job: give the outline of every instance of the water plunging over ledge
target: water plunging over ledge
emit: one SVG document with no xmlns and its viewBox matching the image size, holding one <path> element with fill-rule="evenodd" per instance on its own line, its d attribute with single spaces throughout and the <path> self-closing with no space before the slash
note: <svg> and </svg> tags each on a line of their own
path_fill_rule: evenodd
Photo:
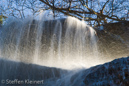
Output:
<svg viewBox="0 0 129 86">
<path fill-rule="evenodd" d="M 0 45 L 1 57 L 15 61 L 42 65 L 47 66 L 57 67 L 70 68 L 74 68 L 82 66 L 85 67 L 93 66 L 94 65 L 99 64 L 99 57 L 98 59 L 99 52 L 98 52 L 96 39 L 95 30 L 84 22 L 72 17 L 68 17 L 63 19 L 53 20 L 51 17 L 50 19 L 45 17 L 47 15 L 43 14 L 44 15 L 40 16 L 38 20 L 34 20 L 33 18 L 30 18 L 22 20 L 13 18 L 9 18 L 4 26 L 2 27 L 0 37 Z"/>
</svg>

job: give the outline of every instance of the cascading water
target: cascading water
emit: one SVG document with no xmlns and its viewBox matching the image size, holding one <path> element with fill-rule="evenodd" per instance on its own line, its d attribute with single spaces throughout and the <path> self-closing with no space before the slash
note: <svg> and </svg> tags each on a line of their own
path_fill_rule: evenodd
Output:
<svg viewBox="0 0 129 86">
<path fill-rule="evenodd" d="M 92 27 L 88 26 L 84 21 L 81 21 L 73 17 L 69 17 L 60 19 L 53 19 L 53 17 L 52 16 L 48 16 L 47 13 L 42 13 L 44 14 L 40 15 L 39 19 L 28 18 L 23 20 L 19 19 L 12 18 L 8 18 L 5 25 L 0 28 L 0 69 L 3 71 L 0 71 L 0 79 L 2 83 L 0 83 L 0 85 L 4 86 L 8 85 L 6 81 L 3 84 L 3 80 L 8 80 L 10 79 L 13 81 L 18 79 L 22 81 L 20 85 L 27 86 L 31 86 L 32 84 L 23 82 L 23 80 L 29 79 L 30 80 L 39 80 L 43 81 L 44 80 L 43 84 L 38 85 L 39 86 L 86 86 L 83 82 L 86 76 L 92 71 L 96 70 L 99 66 L 86 70 L 87 69 L 83 67 L 88 67 L 105 62 L 105 61 L 101 62 L 100 57 L 101 59 L 99 51 L 98 53 L 98 48 L 95 31 Z M 9 84 L 11 85 L 10 86 L 16 85 L 17 86 L 18 83 L 14 82 Z M 32 85 L 36 86 L 38 86 L 34 84 Z"/>
<path fill-rule="evenodd" d="M 36 64 L 49 67 L 54 67 L 66 69 L 76 68 L 83 67 L 89 67 L 97 64 L 100 62 L 97 62 L 99 58 L 98 59 L 99 51 L 98 53 L 96 38 L 94 29 L 86 24 L 84 21 L 81 21 L 73 17 L 69 17 L 61 19 L 54 20 L 52 17 L 47 18 L 48 16 L 44 12 L 37 20 L 32 18 L 28 18 L 23 20 L 12 18 L 8 18 L 5 25 L 2 28 L 0 34 L 0 56 L 5 59 L 12 60 L 18 62 L 22 62 L 27 63 Z M 56 69 L 47 69 L 48 74 L 46 75 L 50 77 L 55 79 L 56 80 L 52 80 L 50 79 L 44 80 L 47 82 L 44 82 L 45 86 L 53 86 L 53 82 L 56 86 L 68 86 L 72 83 L 70 81 L 73 77 L 74 74 L 82 70 L 74 70 L 67 73 L 63 73 L 55 74 L 57 70 Z M 13 63 L 18 65 L 13 65 L 13 64 L 9 66 L 13 69 L 5 70 L 4 68 L 1 74 L 5 75 L 5 73 L 16 76 L 10 78 L 12 78 L 18 77 L 17 76 L 24 65 L 20 63 Z M 27 77 L 23 76 L 22 75 L 21 79 L 27 78 L 31 79 L 35 79 L 36 77 L 36 72 L 32 69 L 36 69 L 35 65 L 34 68 L 32 66 L 28 71 L 32 71 L 29 75 L 27 71 L 26 70 L 23 74 L 28 74 Z M 79 84 L 82 86 L 83 83 L 78 83 L 78 79 L 83 80 L 85 76 L 81 74 L 77 75 L 78 78 L 74 80 L 74 78 L 72 84 L 78 86 Z M 3 66 L 7 68 L 11 62 L 6 61 L 4 62 L 8 63 Z M 16 70 L 17 72 L 9 74 L 12 70 Z M 45 75 L 45 70 L 46 68 L 43 67 L 44 73 L 40 75 Z M 4 76 L 0 77 L 1 78 L 8 78 L 10 77 L 5 76 Z M 56 76 L 60 76 L 60 79 L 56 79 Z M 33 74 L 34 72 L 34 77 L 29 77 Z M 43 68 L 40 68 L 36 70 L 40 70 Z M 84 77 L 83 78 L 79 79 L 79 78 L 82 77 Z M 30 65 L 26 65 L 27 67 Z M 49 75 L 51 72 L 50 76 Z M 51 83 L 49 82 L 52 81 Z"/>
<path fill-rule="evenodd" d="M 39 19 L 40 20 L 33 20 L 32 18 L 23 20 L 9 19 L 8 20 L 5 25 L 2 29 L 0 44 L 1 54 L 2 57 L 17 61 L 27 62 L 37 64 L 49 66 L 59 67 L 60 64 L 60 67 L 65 65 L 66 69 L 67 68 L 77 65 L 75 66 L 80 66 L 80 64 L 87 67 L 93 65 L 91 61 L 94 59 L 94 61 L 93 62 L 98 59 L 98 54 L 96 40 L 95 33 L 94 29 L 89 26 L 84 22 L 72 17 L 68 17 L 64 19 L 55 20 L 47 19 L 43 16 L 47 14 L 43 14 Z"/>
</svg>

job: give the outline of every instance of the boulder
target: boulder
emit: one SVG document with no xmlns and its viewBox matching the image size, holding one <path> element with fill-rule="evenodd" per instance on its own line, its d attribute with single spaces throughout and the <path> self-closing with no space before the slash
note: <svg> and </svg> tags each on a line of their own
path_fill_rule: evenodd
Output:
<svg viewBox="0 0 129 86">
<path fill-rule="evenodd" d="M 125 58 L 116 59 L 108 63 L 106 63 L 102 65 L 100 65 L 90 68 L 91 72 L 85 77 L 84 82 L 86 86 L 129 86 L 129 57 Z M 95 69 L 94 71 L 92 70 Z"/>
<path fill-rule="evenodd" d="M 52 67 L 38 66 L 40 65 L 31 64 L 27 64 L 20 62 L 16 62 L 3 59 L 0 59 L 0 82 L 1 80 L 0 86 L 13 85 L 19 85 L 16 82 L 17 79 L 19 81 L 24 81 L 24 83 L 20 84 L 23 86 L 28 85 L 26 86 L 32 85 L 30 84 L 27 85 L 27 83 L 25 83 L 26 80 L 36 81 L 40 81 L 39 82 L 43 80 L 43 83 L 37 84 L 38 86 L 40 85 L 42 86 L 42 84 L 46 83 L 46 81 L 53 79 L 53 80 L 57 80 L 57 78 L 60 78 L 62 74 L 64 74 L 68 72 L 65 70 Z M 9 83 L 8 85 L 8 80 L 13 81 L 16 83 L 13 84 Z M 4 80 L 4 83 L 1 82 Z M 33 84 L 33 85 L 37 85 L 35 84 Z"/>
</svg>

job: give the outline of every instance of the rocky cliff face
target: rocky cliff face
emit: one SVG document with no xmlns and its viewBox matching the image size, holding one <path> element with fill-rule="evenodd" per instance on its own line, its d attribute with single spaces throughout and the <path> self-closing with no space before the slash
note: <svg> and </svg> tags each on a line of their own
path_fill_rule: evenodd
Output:
<svg viewBox="0 0 129 86">
<path fill-rule="evenodd" d="M 0 70 L 1 68 L 0 74 L 0 78 L 1 82 L 0 85 L 3 86 L 10 85 L 17 86 L 16 80 L 22 81 L 24 80 L 31 80 L 32 82 L 37 80 L 38 81 L 44 80 L 43 81 L 43 83 L 38 84 L 40 86 L 129 86 L 129 57 L 124 58 L 116 59 L 110 62 L 100 65 L 95 66 L 88 69 L 82 68 L 84 69 L 72 70 L 65 70 L 57 68 L 46 67 L 37 65 L 21 63 L 22 62 L 14 62 L 6 60 L 0 59 Z M 28 84 L 24 82 L 24 83 L 19 84 L 22 86 L 33 86 L 38 85 L 34 83 L 30 84 L 29 82 Z M 5 81 L 8 80 L 14 81 L 11 83 L 10 81 L 10 84 L 7 84 L 8 81 Z M 4 82 L 1 81 L 5 80 Z"/>
<path fill-rule="evenodd" d="M 7 86 L 5 85 L 14 86 L 20 85 L 23 86 L 37 86 L 35 85 L 41 86 L 45 83 L 46 83 L 48 84 L 49 83 L 44 81 L 52 81 L 50 80 L 56 81 L 59 77 L 60 79 L 62 75 L 67 73 L 67 71 L 65 70 L 52 67 L 48 67 L 42 66 L 31 64 L 27 64 L 20 62 L 16 62 L 3 59 L 0 59 L 0 79 L 1 83 L 0 81 L 0 86 Z M 38 83 L 34 83 L 34 81 L 36 82 L 40 82 Z M 22 83 L 18 83 L 18 81 L 20 82 Z"/>
<path fill-rule="evenodd" d="M 102 55 L 105 55 L 102 57 L 108 57 L 108 59 L 111 58 L 111 60 L 117 58 L 129 56 L 129 52 L 128 54 L 129 50 L 129 23 L 128 21 L 124 21 L 122 22 L 110 23 L 97 28 L 96 31 L 97 31 L 98 41 L 99 51 L 100 51 Z"/>
<path fill-rule="evenodd" d="M 86 86 L 129 86 L 129 57 L 125 58 L 124 58 L 113 60 L 112 62 L 106 63 L 105 64 L 96 66 L 90 69 L 91 71 L 92 72 L 88 74 L 85 78 L 84 82 Z"/>
<path fill-rule="evenodd" d="M 15 79 L 22 80 L 30 79 L 31 80 L 41 80 L 45 81 L 43 83 L 44 86 L 97 86 L 129 86 L 129 57 L 125 58 L 117 59 L 111 62 L 101 65 L 96 66 L 88 69 L 84 68 L 80 70 L 81 69 L 75 70 L 65 70 L 57 68 L 48 67 L 31 64 L 25 64 L 25 63 L 9 61 L 4 59 L 0 59 L 0 78 L 1 82 L 0 84 L 1 86 L 5 86 L 7 85 L 6 81 L 3 82 L 3 80 L 15 80 Z M 119 23 L 115 23 L 104 25 L 101 30 L 96 29 L 98 38 L 98 44 L 100 53 L 104 56 L 100 57 L 105 60 L 103 61 L 108 61 L 104 59 L 111 59 L 119 58 L 125 56 L 129 56 L 129 26 L 128 22 L 117 22 Z M 50 40 L 44 39 L 44 37 L 48 37 L 46 38 L 52 37 L 52 26 L 48 26 L 51 27 L 43 32 L 47 33 L 45 34 L 42 40 L 43 43 L 48 45 L 43 48 L 47 50 L 49 44 L 50 46 Z M 31 26 L 29 27 L 33 27 L 30 31 L 31 33 L 35 33 L 34 28 L 37 27 L 33 25 L 35 25 L 35 21 L 33 21 Z M 32 38 L 32 34 L 29 34 L 30 44 L 34 41 Z M 62 30 L 62 37 L 64 37 L 64 33 L 66 33 L 66 31 L 63 27 Z M 21 46 L 26 46 L 26 41 L 21 42 Z M 22 36 L 23 40 L 27 34 L 26 31 L 27 30 L 26 28 L 24 32 L 26 34 Z M 72 28 L 73 33 L 75 34 L 74 25 Z M 12 85 L 16 85 L 18 83 L 14 82 L 14 84 L 9 83 Z M 8 29 L 4 31 L 8 33 L 9 35 Z M 25 82 L 21 85 L 25 86 L 26 85 Z M 20 47 L 21 51 L 23 51 L 23 49 L 24 48 Z M 49 22 L 53 24 L 52 25 L 56 22 L 52 21 L 54 22 Z M 64 23 L 64 19 L 63 18 L 62 23 Z M 6 41 L 2 43 L 8 43 Z M 29 62 L 32 59 L 28 59 Z M 29 49 L 29 51 L 34 49 L 32 48 L 33 49 Z M 8 36 L 8 37 L 13 38 L 8 35 Z M 33 56 L 34 55 L 30 53 L 30 55 L 32 55 Z M 24 53 L 20 54 L 23 55 L 24 55 Z M 37 34 L 33 34 L 33 36 L 35 35 Z M 65 26 L 66 25 L 62 26 L 65 27 Z M 7 50 L 6 47 L 5 50 Z M 41 86 L 43 85 L 41 84 L 40 84 Z M 46 25 L 47 21 L 45 24 Z M 18 36 L 13 36 L 16 37 Z M 22 59 L 24 58 L 19 58 Z"/>
</svg>

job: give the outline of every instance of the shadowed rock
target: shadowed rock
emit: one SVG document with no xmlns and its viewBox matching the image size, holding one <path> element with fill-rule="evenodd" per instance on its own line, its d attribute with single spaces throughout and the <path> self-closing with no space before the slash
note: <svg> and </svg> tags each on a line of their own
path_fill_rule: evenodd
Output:
<svg viewBox="0 0 129 86">
<path fill-rule="evenodd" d="M 84 82 L 86 86 L 129 86 L 129 57 L 125 58 L 116 59 L 108 63 L 104 63 L 106 64 L 96 66 L 89 69 L 87 69 L 92 71 L 85 77 L 85 78 Z"/>
<path fill-rule="evenodd" d="M 99 50 L 102 55 L 104 55 L 103 58 L 104 56 L 106 60 L 107 57 L 107 59 L 111 58 L 112 59 L 119 58 L 125 56 L 123 57 L 128 56 L 129 56 L 129 52 L 128 54 L 129 50 L 129 21 L 122 21 L 124 22 L 119 22 L 106 24 L 100 27 L 99 26 L 97 30 L 96 28 L 98 38 L 98 42 Z"/>
<path fill-rule="evenodd" d="M 23 81 L 24 81 L 24 83 L 20 84 L 23 86 L 28 85 L 26 86 L 31 85 L 31 84 L 26 85 L 28 84 L 26 84 L 25 85 L 25 80 L 30 79 L 28 80 L 37 81 L 35 80 L 39 81 L 43 80 L 43 83 L 41 84 L 37 84 L 39 86 L 41 85 L 42 86 L 45 81 L 53 79 L 56 80 L 57 78 L 61 78 L 62 75 L 67 73 L 67 71 L 65 70 L 56 68 L 50 67 L 41 66 L 32 64 L 27 64 L 20 62 L 15 62 L 7 60 L 1 59 L 0 60 L 0 78 L 1 82 L 3 80 L 5 80 L 5 83 L 0 83 L 1 86 L 5 86 L 8 85 L 6 81 L 7 80 L 11 80 L 13 81 L 17 79 L 20 81 L 20 80 Z M 16 82 L 15 83 L 11 85 L 10 83 L 11 86 L 14 85 L 19 85 Z M 36 84 L 32 84 L 33 85 L 35 86 Z"/>
</svg>

